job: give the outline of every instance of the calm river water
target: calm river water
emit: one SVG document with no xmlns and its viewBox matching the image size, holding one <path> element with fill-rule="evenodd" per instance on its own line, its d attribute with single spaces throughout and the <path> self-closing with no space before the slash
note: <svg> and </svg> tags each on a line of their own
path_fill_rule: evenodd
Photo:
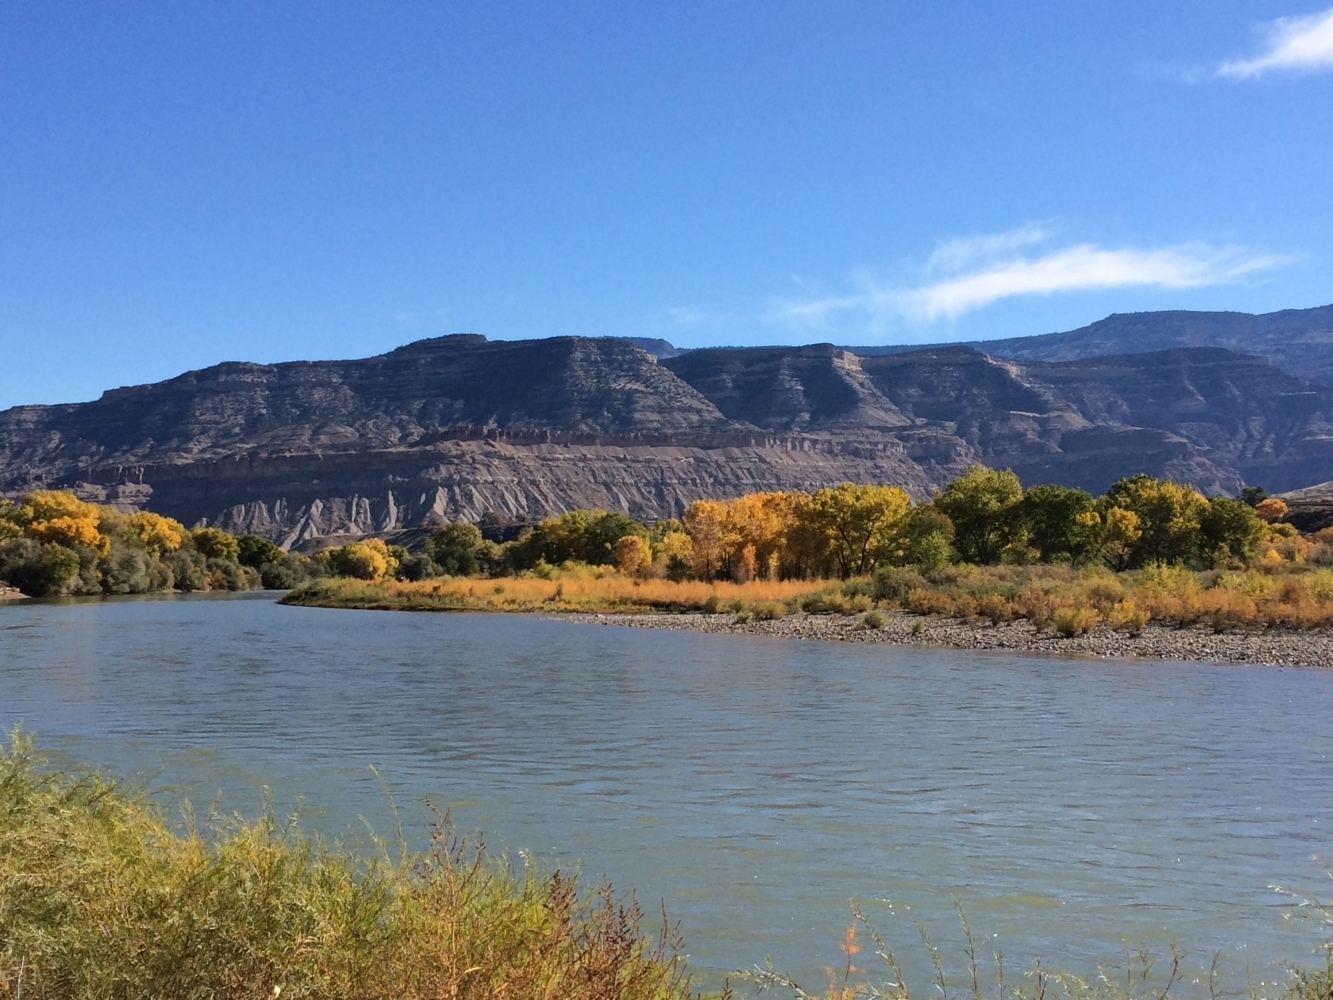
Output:
<svg viewBox="0 0 1333 1000">
<path fill-rule="evenodd" d="M 547 863 L 581 858 L 585 875 L 636 888 L 650 911 L 660 897 L 683 924 L 692 965 L 706 974 L 773 959 L 818 987 L 855 898 L 920 969 L 914 919 L 926 920 L 954 962 L 959 942 L 950 896 L 959 895 L 986 949 L 1002 948 L 1011 969 L 1032 959 L 1084 969 L 1123 952 L 1123 942 L 1179 942 L 1199 962 L 1216 949 L 1234 975 L 1272 978 L 1276 958 L 1308 961 L 1313 932 L 1288 919 L 1273 882 L 1324 892 L 1329 880 L 1312 857 L 1333 848 L 1333 672 L 1189 664 L 1118 663 L 802 642 L 592 626 L 515 616 L 369 613 L 283 608 L 264 595 L 0 607 L 0 726 L 22 722 L 47 746 L 75 760 L 132 772 L 194 799 L 254 812 L 267 785 L 283 807 L 303 795 L 308 822 L 337 832 L 365 818 L 384 833 L 393 825 L 371 764 L 382 772 L 409 824 L 424 816 L 426 797 L 512 852 L 529 850 Z"/>
</svg>

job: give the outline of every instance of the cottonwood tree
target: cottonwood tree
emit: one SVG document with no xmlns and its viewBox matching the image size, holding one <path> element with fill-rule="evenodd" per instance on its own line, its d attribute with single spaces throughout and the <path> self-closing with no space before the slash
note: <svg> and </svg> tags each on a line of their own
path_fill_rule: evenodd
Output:
<svg viewBox="0 0 1333 1000">
<path fill-rule="evenodd" d="M 952 520 L 955 531 L 954 543 L 964 561 L 985 565 L 998 562 L 1004 550 L 1022 539 L 1022 487 L 1017 475 L 1010 470 L 993 470 L 982 465 L 973 465 L 948 484 L 936 496 L 932 504 Z"/>
</svg>

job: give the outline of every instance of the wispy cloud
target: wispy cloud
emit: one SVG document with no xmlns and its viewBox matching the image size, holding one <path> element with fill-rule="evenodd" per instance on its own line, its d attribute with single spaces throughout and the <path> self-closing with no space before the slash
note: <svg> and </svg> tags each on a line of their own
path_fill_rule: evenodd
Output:
<svg viewBox="0 0 1333 1000">
<path fill-rule="evenodd" d="M 672 307 L 667 311 L 669 319 L 672 324 L 683 326 L 691 326 L 715 323 L 723 318 L 719 314 L 705 310 L 689 307 Z"/>
<path fill-rule="evenodd" d="M 998 255 L 1018 250 L 1045 241 L 1050 234 L 1043 225 L 1030 223 L 1002 233 L 976 235 L 946 240 L 939 243 L 928 259 L 925 270 L 930 274 L 957 270 L 968 266 L 977 260 L 992 259 Z"/>
<path fill-rule="evenodd" d="M 1234 248 L 1214 248 L 1204 244 L 1186 244 L 1150 250 L 1102 248 L 1094 244 L 1080 244 L 1034 257 L 1020 257 L 902 293 L 905 310 L 928 320 L 954 317 L 1008 297 L 1143 286 L 1181 289 L 1226 284 L 1252 272 L 1275 266 L 1277 258 L 1248 255 Z"/>
<path fill-rule="evenodd" d="M 792 326 L 819 327 L 841 314 L 864 315 L 876 333 L 898 321 L 930 322 L 951 319 L 1008 298 L 1133 287 L 1184 289 L 1227 284 L 1252 273 L 1281 265 L 1287 258 L 1252 253 L 1236 247 L 1219 247 L 1204 243 L 1186 243 L 1150 249 L 1103 247 L 1089 242 L 1033 252 L 1051 238 L 1044 228 L 1030 224 L 1007 232 L 943 241 L 927 259 L 921 284 L 895 283 L 864 270 L 853 275 L 848 294 L 781 301 L 773 311 L 773 318 Z"/>
<path fill-rule="evenodd" d="M 1280 18 L 1264 26 L 1265 47 L 1257 56 L 1227 61 L 1216 68 L 1216 76 L 1239 80 L 1253 79 L 1272 72 L 1308 72 L 1333 69 L 1333 8 L 1308 16 Z"/>
</svg>

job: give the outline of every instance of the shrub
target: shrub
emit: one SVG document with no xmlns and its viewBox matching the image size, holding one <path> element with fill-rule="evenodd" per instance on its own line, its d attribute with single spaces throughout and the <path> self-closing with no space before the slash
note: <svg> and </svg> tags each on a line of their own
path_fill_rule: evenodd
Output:
<svg viewBox="0 0 1333 1000">
<path fill-rule="evenodd" d="M 0 549 L 0 577 L 30 597 L 52 597 L 64 595 L 74 587 L 79 579 L 81 566 L 80 557 L 75 551 L 56 543 L 17 538 L 6 541 Z"/>
<path fill-rule="evenodd" d="M 1079 607 L 1066 606 L 1057 608 L 1054 612 L 1052 620 L 1055 630 L 1061 635 L 1068 638 L 1087 633 L 1099 621 L 1099 615 L 1095 609 L 1088 607 Z"/>
<path fill-rule="evenodd" d="M 206 559 L 201 553 L 182 549 L 170 553 L 163 557 L 163 562 L 171 572 L 175 589 L 184 592 L 201 591 L 207 588 Z"/>
<path fill-rule="evenodd" d="M 1118 602 L 1111 607 L 1106 616 L 1108 625 L 1115 629 L 1128 632 L 1133 635 L 1140 634 L 1149 619 L 1148 613 L 1137 605 L 1132 599 L 1126 599 Z"/>
<path fill-rule="evenodd" d="M 862 623 L 865 628 L 873 630 L 881 628 L 886 624 L 886 618 L 882 613 L 876 610 L 873 610 L 866 613 L 862 619 Z"/>
<path fill-rule="evenodd" d="M 989 620 L 992 625 L 998 625 L 1015 617 L 1015 610 L 1013 605 L 1000 594 L 991 593 L 983 595 L 977 599 L 976 606 L 978 615 Z"/>
<path fill-rule="evenodd" d="M 442 568 L 438 565 L 427 555 L 410 555 L 400 561 L 397 573 L 399 579 L 415 582 L 444 575 Z"/>
<path fill-rule="evenodd" d="M 956 614 L 955 603 L 947 594 L 937 591 L 923 588 L 910 591 L 906 603 L 907 609 L 914 613 L 926 615 L 931 614 L 948 616 Z"/>
<path fill-rule="evenodd" d="M 927 588 L 927 581 L 916 568 L 885 567 L 876 571 L 873 580 L 872 595 L 876 600 L 891 601 L 900 605 L 905 605 L 910 594 L 914 590 Z"/>
<path fill-rule="evenodd" d="M 856 614 L 869 610 L 874 602 L 867 594 L 859 593 L 848 596 L 843 593 L 841 588 L 833 588 L 816 592 L 803 599 L 800 605 L 803 611 L 813 614 L 834 614 L 847 615 Z"/>
</svg>

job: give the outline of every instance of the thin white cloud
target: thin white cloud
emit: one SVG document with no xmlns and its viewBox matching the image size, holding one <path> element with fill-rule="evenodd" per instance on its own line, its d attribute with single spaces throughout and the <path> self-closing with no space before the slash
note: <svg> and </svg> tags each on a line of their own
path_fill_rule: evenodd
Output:
<svg viewBox="0 0 1333 1000">
<path fill-rule="evenodd" d="M 1216 68 L 1216 76 L 1239 80 L 1253 79 L 1271 72 L 1308 72 L 1333 69 L 1333 7 L 1322 12 L 1306 16 L 1280 18 L 1264 27 L 1265 49 L 1255 57 L 1226 61 Z"/>
<path fill-rule="evenodd" d="M 1085 243 L 1034 253 L 1025 250 L 1049 239 L 1039 227 L 1022 227 L 1011 232 L 942 242 L 928 260 L 924 269 L 925 282 L 915 285 L 894 283 L 865 270 L 852 275 L 853 291 L 847 294 L 782 301 L 772 311 L 770 317 L 787 325 L 806 328 L 826 326 L 835 316 L 860 313 L 867 318 L 871 331 L 880 332 L 897 321 L 930 322 L 954 318 L 1005 299 L 1121 288 L 1146 287 L 1181 289 L 1229 284 L 1255 272 L 1279 266 L 1286 258 L 1251 253 L 1238 248 L 1189 243 L 1151 249 L 1111 248 Z"/>
<path fill-rule="evenodd" d="M 1049 235 L 1045 227 L 1037 224 L 1027 224 L 1008 231 L 992 234 L 983 234 L 951 239 L 940 242 L 927 260 L 926 269 L 927 273 L 956 271 L 980 259 L 990 259 L 999 254 L 1015 251 L 1045 241 Z"/>
<path fill-rule="evenodd" d="M 718 316 L 705 310 L 687 307 L 673 307 L 668 310 L 668 314 L 671 323 L 684 326 L 705 324 L 715 322 Z"/>
<path fill-rule="evenodd" d="M 1064 292 L 1150 286 L 1178 289 L 1226 284 L 1255 271 L 1277 265 L 1277 258 L 1247 255 L 1234 249 L 1217 249 L 1201 244 L 1188 244 L 1150 250 L 1107 249 L 1091 244 L 1080 244 L 1033 258 L 1022 257 L 902 293 L 904 310 L 928 320 L 954 317 L 1006 298 Z"/>
</svg>

